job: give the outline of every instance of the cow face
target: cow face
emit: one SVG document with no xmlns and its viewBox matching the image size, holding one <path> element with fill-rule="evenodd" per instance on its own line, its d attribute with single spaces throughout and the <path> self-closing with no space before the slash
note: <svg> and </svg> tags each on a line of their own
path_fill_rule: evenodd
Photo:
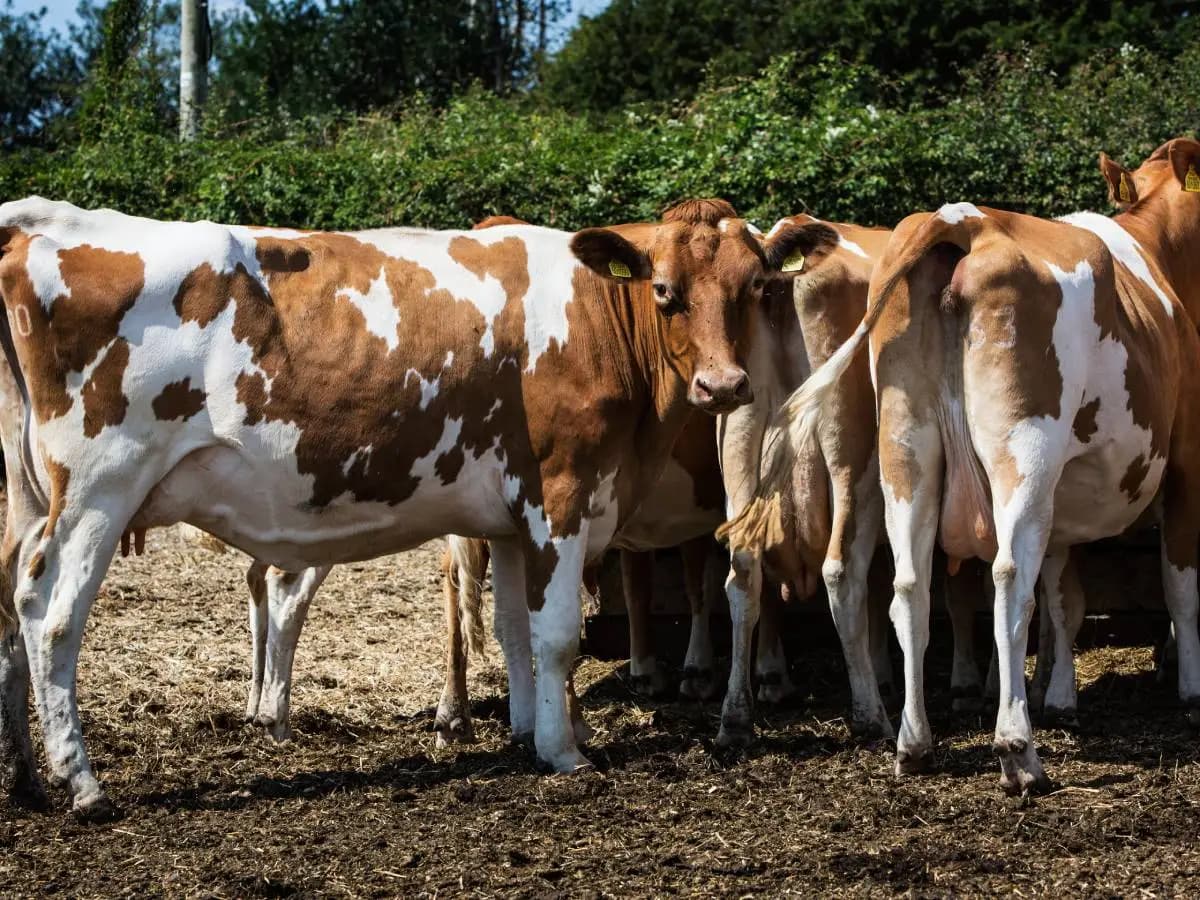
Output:
<svg viewBox="0 0 1200 900">
<path fill-rule="evenodd" d="M 1189 138 L 1177 138 L 1159 147 L 1134 171 L 1129 170 L 1103 153 L 1100 154 L 1100 169 L 1108 184 L 1110 201 L 1123 208 L 1127 208 L 1152 196 L 1162 196 L 1172 201 L 1184 195 L 1190 198 L 1200 198 L 1200 142 Z"/>
<path fill-rule="evenodd" d="M 668 210 L 658 225 L 626 230 L 623 237 L 610 229 L 590 229 L 577 234 L 571 246 L 581 261 L 606 278 L 648 280 L 653 301 L 662 320 L 667 349 L 677 370 L 688 379 L 688 401 L 695 407 L 715 415 L 725 413 L 754 399 L 747 373 L 738 358 L 737 348 L 751 310 L 760 302 L 764 285 L 792 254 L 810 251 L 816 243 L 834 233 L 826 226 L 784 224 L 765 238 L 755 234 L 725 200 L 688 200 Z"/>
</svg>

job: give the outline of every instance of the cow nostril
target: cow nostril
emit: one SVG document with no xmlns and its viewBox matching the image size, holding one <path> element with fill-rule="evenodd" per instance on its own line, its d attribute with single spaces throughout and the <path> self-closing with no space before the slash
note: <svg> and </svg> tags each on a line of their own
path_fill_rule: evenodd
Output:
<svg viewBox="0 0 1200 900">
<path fill-rule="evenodd" d="M 746 398 L 750 393 L 750 385 L 747 373 L 742 373 L 735 383 L 734 394 L 737 398 L 742 399 Z"/>
</svg>

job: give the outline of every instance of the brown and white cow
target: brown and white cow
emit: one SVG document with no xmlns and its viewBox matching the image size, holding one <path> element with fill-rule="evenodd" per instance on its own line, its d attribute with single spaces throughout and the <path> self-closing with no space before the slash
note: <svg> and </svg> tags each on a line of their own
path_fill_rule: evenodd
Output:
<svg viewBox="0 0 1200 900">
<path fill-rule="evenodd" d="M 105 815 L 111 810 L 84 750 L 76 698 L 76 665 L 86 617 L 112 555 L 126 530 L 186 521 L 283 570 L 296 571 L 400 551 L 447 532 L 489 537 L 499 596 L 526 598 L 501 636 L 509 666 L 512 725 L 518 734 L 532 732 L 539 758 L 558 771 L 585 766 L 570 726 L 564 688 L 580 634 L 578 591 L 583 566 L 608 544 L 659 475 L 690 406 L 721 414 L 750 399 L 749 381 L 734 351 L 745 311 L 757 301 L 768 273 L 797 249 L 812 250 L 814 229 L 789 227 L 761 245 L 724 202 L 691 201 L 671 209 L 662 222 L 567 233 L 528 226 L 501 226 L 481 232 L 396 231 L 332 233 L 154 221 L 33 198 L 0 206 L 0 287 L 7 313 L 0 334 L 26 405 L 20 452 L 6 457 L 11 477 L 28 477 L 45 518 L 18 523 L 6 563 L 15 593 L 3 595 L 6 639 L 19 620 L 52 777 L 69 788 L 80 816 Z M 14 640 L 0 648 L 12 660 Z"/>
<path fill-rule="evenodd" d="M 739 549 L 739 536 L 733 534 L 731 567 L 726 586 L 732 621 L 732 662 L 717 743 L 743 746 L 753 736 L 750 670 L 750 640 L 759 617 L 763 561 L 774 576 L 804 596 L 816 591 L 818 577 L 823 578 L 842 645 L 851 685 L 854 731 L 890 737 L 891 730 L 878 687 L 871 647 L 880 665 L 886 667 L 886 633 L 882 616 L 867 614 L 867 574 L 878 542 L 882 513 L 874 445 L 875 421 L 873 393 L 869 373 L 863 361 L 838 386 L 818 440 L 795 458 L 788 479 L 780 532 L 772 536 L 772 550 L 761 560 L 756 549 Z M 786 267 L 798 272 L 793 280 L 772 281 L 746 335 L 745 363 L 755 391 L 755 400 L 720 419 L 721 459 L 731 520 L 752 501 L 758 488 L 762 461 L 779 439 L 773 428 L 776 414 L 786 398 L 853 333 L 864 312 L 870 275 L 892 232 L 886 229 L 831 223 L 836 240 Z M 782 219 L 773 229 L 823 225 L 809 215 Z M 870 622 L 877 625 L 872 641 Z"/>
<path fill-rule="evenodd" d="M 851 339 L 787 403 L 784 416 L 789 448 L 803 448 L 816 439 L 838 380 L 868 343 L 878 399 L 879 447 L 887 529 L 897 567 L 892 614 L 905 655 L 907 698 L 898 744 L 899 759 L 925 760 L 932 748 L 920 677 L 928 637 L 929 563 L 937 540 L 951 557 L 991 560 L 995 592 L 995 635 L 1000 666 L 1000 707 L 993 746 L 1002 766 L 1001 786 L 1011 792 L 1043 789 L 1048 783 L 1033 743 L 1026 699 L 1024 656 L 1036 578 L 1056 586 L 1070 546 L 1122 532 L 1160 495 L 1164 591 L 1178 640 L 1180 694 L 1193 720 L 1200 719 L 1200 637 L 1197 633 L 1197 559 L 1200 537 L 1200 339 L 1187 309 L 1195 309 L 1200 282 L 1200 142 L 1183 138 L 1168 142 L 1131 173 L 1102 156 L 1102 169 L 1127 209 L 1112 219 L 1088 213 L 1051 221 L 960 203 L 904 220 L 872 279 L 869 311 Z M 743 523 L 777 521 L 777 503 L 767 501 L 780 482 L 772 477 Z M 1055 671 L 1046 702 L 1073 691 Z M 1060 595 L 1053 590 L 1046 596 L 1052 618 L 1062 617 Z"/>
</svg>

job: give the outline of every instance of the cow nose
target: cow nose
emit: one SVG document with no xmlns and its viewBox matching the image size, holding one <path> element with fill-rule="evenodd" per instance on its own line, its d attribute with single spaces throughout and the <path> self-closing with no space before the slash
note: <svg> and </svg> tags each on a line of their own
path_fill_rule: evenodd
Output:
<svg viewBox="0 0 1200 900">
<path fill-rule="evenodd" d="M 704 370 L 696 373 L 692 381 L 689 399 L 693 405 L 703 410 L 714 413 L 725 412 L 753 401 L 753 393 L 747 373 L 742 368 L 727 368 L 719 370 Z"/>
</svg>

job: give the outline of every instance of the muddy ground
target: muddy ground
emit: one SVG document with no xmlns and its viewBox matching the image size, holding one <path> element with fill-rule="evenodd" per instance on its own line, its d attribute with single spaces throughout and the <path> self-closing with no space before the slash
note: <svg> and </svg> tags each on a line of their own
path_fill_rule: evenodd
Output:
<svg viewBox="0 0 1200 900">
<path fill-rule="evenodd" d="M 86 736 L 100 775 L 126 815 L 113 825 L 83 826 L 72 821 L 61 793 L 48 815 L 0 809 L 0 889 L 6 895 L 387 896 L 537 894 L 640 896 L 678 893 L 735 896 L 753 893 L 1108 895 L 1200 895 L 1200 751 L 1169 690 L 1154 684 L 1150 650 L 1095 650 L 1082 655 L 1081 727 L 1039 731 L 1042 758 L 1062 789 L 1031 801 L 1008 800 L 997 790 L 988 717 L 950 714 L 946 648 L 932 651 L 929 704 L 939 745 L 939 771 L 927 777 L 895 780 L 888 747 L 856 744 L 842 719 L 849 698 L 837 651 L 809 652 L 793 666 L 803 697 L 785 709 L 759 710 L 760 741 L 751 752 L 732 757 L 714 752 L 718 705 L 646 701 L 629 693 L 622 664 L 585 660 L 577 681 L 597 737 L 588 751 L 598 771 L 572 777 L 539 775 L 529 751 L 506 745 L 504 682 L 499 650 L 473 668 L 471 683 L 479 742 L 466 748 L 436 751 L 431 727 L 440 681 L 440 600 L 434 543 L 407 556 L 339 569 L 316 601 L 299 653 L 293 707 L 296 740 L 278 747 L 241 721 L 248 660 L 243 556 L 191 549 L 172 531 L 151 536 L 148 556 L 115 562 L 91 619 L 79 677 Z"/>
</svg>

